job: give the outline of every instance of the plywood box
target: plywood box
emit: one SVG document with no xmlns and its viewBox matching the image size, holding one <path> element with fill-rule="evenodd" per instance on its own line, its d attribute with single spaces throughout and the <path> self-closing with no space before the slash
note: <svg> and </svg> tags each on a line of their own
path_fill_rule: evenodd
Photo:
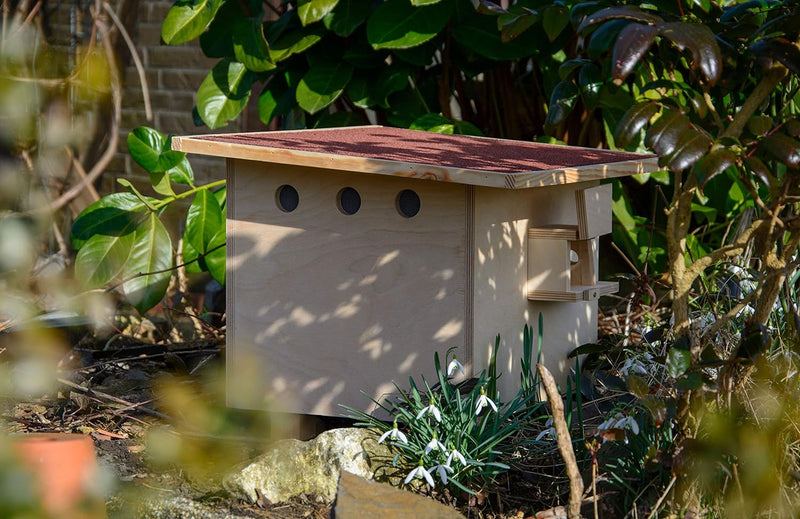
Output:
<svg viewBox="0 0 800 519">
<path fill-rule="evenodd" d="M 596 338 L 597 297 L 616 290 L 616 284 L 597 280 L 597 233 L 610 232 L 610 186 L 599 184 L 603 179 L 657 170 L 656 158 L 636 154 L 464 136 L 456 136 L 372 126 L 364 127 L 173 138 L 173 150 L 228 157 L 228 388 L 247 386 L 227 394 L 231 406 L 281 405 L 286 412 L 339 416 L 339 404 L 373 410 L 363 392 L 377 399 L 394 392 L 393 381 L 405 387 L 409 376 L 433 379 L 432 356 L 456 346 L 458 358 L 475 374 L 486 367 L 497 333 L 503 341 L 498 356 L 501 397 L 516 392 L 524 323 L 533 323 L 540 311 L 544 317 L 544 362 L 562 375 L 568 368 L 565 356 L 572 348 Z"/>
</svg>

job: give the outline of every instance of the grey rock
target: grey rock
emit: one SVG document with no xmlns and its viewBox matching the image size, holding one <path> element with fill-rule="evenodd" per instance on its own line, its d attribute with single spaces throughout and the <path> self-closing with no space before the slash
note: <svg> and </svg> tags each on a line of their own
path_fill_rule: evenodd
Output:
<svg viewBox="0 0 800 519">
<path fill-rule="evenodd" d="M 387 444 L 377 444 L 378 438 L 373 431 L 362 428 L 331 429 L 306 442 L 291 439 L 278 441 L 268 451 L 223 479 L 223 486 L 230 494 L 250 502 L 265 501 L 269 503 L 281 503 L 301 494 L 314 495 L 322 502 L 330 503 L 335 497 L 340 473 L 344 470 L 368 479 L 375 477 L 376 470 L 390 462 L 393 454 Z M 389 477 L 388 473 L 378 475 L 384 477 Z"/>
<path fill-rule="evenodd" d="M 454 509 L 431 499 L 417 494 L 395 488 L 389 485 L 372 482 L 343 470 L 340 477 L 336 499 L 331 514 L 331 519 L 346 519 L 369 518 L 392 519 L 463 519 L 463 515 Z"/>
<path fill-rule="evenodd" d="M 175 497 L 161 500 L 151 500 L 142 504 L 136 513 L 136 517 L 147 519 L 246 519 L 247 516 L 235 515 L 227 511 L 217 510 L 197 502 L 185 497 Z M 124 513 L 119 515 L 124 516 Z"/>
</svg>

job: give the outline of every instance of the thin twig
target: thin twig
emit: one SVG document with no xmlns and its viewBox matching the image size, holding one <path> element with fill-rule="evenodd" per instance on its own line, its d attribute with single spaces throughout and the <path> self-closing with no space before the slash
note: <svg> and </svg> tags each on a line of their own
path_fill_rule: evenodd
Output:
<svg viewBox="0 0 800 519">
<path fill-rule="evenodd" d="M 654 519 L 657 515 L 658 510 L 665 499 L 668 495 L 676 481 L 677 476 L 673 476 L 665 490 L 656 502 L 647 519 Z"/>
<path fill-rule="evenodd" d="M 107 2 L 103 2 L 103 7 L 112 20 L 114 24 L 120 32 L 130 52 L 140 80 L 144 102 L 147 121 L 152 121 L 152 112 L 148 85 L 144 67 L 139 56 L 134 43 L 121 21 L 111 7 Z"/>
<path fill-rule="evenodd" d="M 109 401 L 126 406 L 135 406 L 136 404 L 103 392 L 97 391 L 93 389 L 84 387 L 65 379 L 59 378 L 56 380 L 62 384 L 83 393 L 100 399 Z M 166 420 L 172 420 L 172 418 L 165 414 L 148 408 L 139 406 L 138 410 L 150 415 Z"/>
<path fill-rule="evenodd" d="M 580 511 L 584 487 L 572 445 L 571 437 L 565 419 L 563 401 L 550 371 L 543 364 L 538 364 L 537 369 L 550 405 L 556 436 L 558 448 L 563 459 L 570 484 L 570 493 L 568 511 L 568 519 L 581 519 Z"/>
</svg>

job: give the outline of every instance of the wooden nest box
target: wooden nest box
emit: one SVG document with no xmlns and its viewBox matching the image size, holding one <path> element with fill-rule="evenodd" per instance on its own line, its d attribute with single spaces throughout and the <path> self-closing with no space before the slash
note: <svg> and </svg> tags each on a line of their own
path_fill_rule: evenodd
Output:
<svg viewBox="0 0 800 519">
<path fill-rule="evenodd" d="M 339 403 L 371 411 L 372 404 L 361 392 L 378 399 L 395 392 L 392 381 L 406 387 L 408 377 L 424 375 L 433 384 L 433 354 L 454 347 L 459 360 L 475 375 L 486 368 L 497 333 L 502 340 L 497 359 L 501 397 L 511 398 L 518 386 L 523 326 L 544 315 L 544 363 L 561 375 L 569 368 L 565 356 L 575 346 L 597 339 L 597 297 L 617 291 L 617 283 L 597 280 L 598 236 L 611 232 L 611 187 L 600 180 L 658 170 L 656 158 L 636 154 L 370 126 L 332 129 L 250 133 L 173 138 L 172 149 L 228 158 L 227 260 L 228 402 L 235 407 L 278 406 L 286 412 L 340 416 Z"/>
</svg>

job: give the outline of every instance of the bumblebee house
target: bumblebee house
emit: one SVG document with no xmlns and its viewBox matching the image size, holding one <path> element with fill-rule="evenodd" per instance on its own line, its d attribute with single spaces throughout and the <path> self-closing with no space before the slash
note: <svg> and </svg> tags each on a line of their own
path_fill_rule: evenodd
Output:
<svg viewBox="0 0 800 519">
<path fill-rule="evenodd" d="M 200 136 L 173 138 L 173 150 L 227 157 L 228 201 L 227 211 L 228 401 L 234 407 L 282 406 L 285 412 L 340 416 L 339 403 L 371 411 L 372 404 L 361 392 L 378 399 L 394 392 L 393 380 L 404 388 L 410 376 L 434 380 L 433 354 L 454 347 L 459 360 L 475 375 L 486 367 L 497 333 L 502 340 L 497 356 L 501 397 L 516 393 L 524 324 L 544 314 L 544 363 L 562 375 L 568 367 L 565 356 L 574 347 L 597 338 L 597 297 L 617 290 L 617 284 L 597 280 L 598 236 L 611 231 L 611 185 L 600 185 L 602 179 L 657 170 L 656 158 L 635 154 L 370 126 L 366 127 Z"/>
</svg>

